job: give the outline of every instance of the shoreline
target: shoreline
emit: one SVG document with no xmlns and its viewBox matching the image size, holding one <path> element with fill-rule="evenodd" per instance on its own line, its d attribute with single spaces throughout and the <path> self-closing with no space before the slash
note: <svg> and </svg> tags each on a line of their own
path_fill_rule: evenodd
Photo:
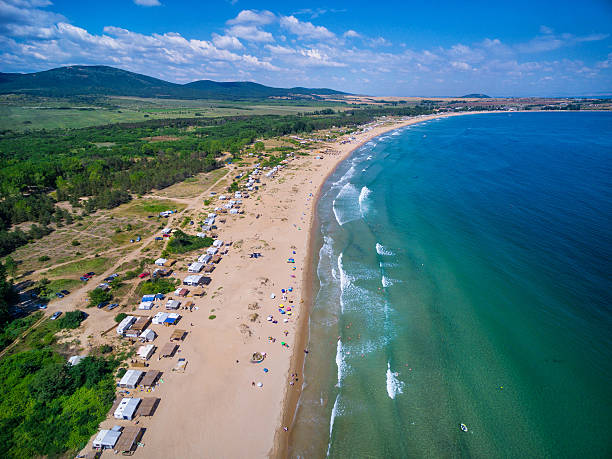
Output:
<svg viewBox="0 0 612 459">
<path fill-rule="evenodd" d="M 282 423 L 277 428 L 274 439 L 274 444 L 270 457 L 277 458 L 288 458 L 289 446 L 292 439 L 292 428 L 296 418 L 299 402 L 302 394 L 304 379 L 305 357 L 303 349 L 307 349 L 310 332 L 310 310 L 314 306 L 316 270 L 314 264 L 316 257 L 316 246 L 318 222 L 317 211 L 322 191 L 326 182 L 344 161 L 348 160 L 356 150 L 375 138 L 395 130 L 408 126 L 435 119 L 474 114 L 507 113 L 513 113 L 508 111 L 479 111 L 473 112 L 447 113 L 435 115 L 426 115 L 417 119 L 412 119 L 374 128 L 356 143 L 345 149 L 325 175 L 317 187 L 310 220 L 308 246 L 305 262 L 305 272 L 301 284 L 303 304 L 303 309 L 296 327 L 296 337 L 294 343 L 294 349 L 290 362 L 290 368 L 297 370 L 302 376 L 302 383 L 296 391 L 286 390 L 283 399 L 281 415 Z M 283 431 L 282 426 L 288 426 L 289 434 Z"/>
</svg>

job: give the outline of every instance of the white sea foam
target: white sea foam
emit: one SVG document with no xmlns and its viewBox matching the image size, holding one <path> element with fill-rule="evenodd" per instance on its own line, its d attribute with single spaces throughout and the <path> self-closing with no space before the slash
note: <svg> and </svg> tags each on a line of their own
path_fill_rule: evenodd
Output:
<svg viewBox="0 0 612 459">
<path fill-rule="evenodd" d="M 391 251 L 385 248 L 382 244 L 378 243 L 376 243 L 376 250 L 379 255 L 384 256 L 391 256 L 395 254 Z"/>
<path fill-rule="evenodd" d="M 400 266 L 397 264 L 399 263 L 389 262 L 379 262 L 380 269 L 381 268 L 392 268 Z"/>
<path fill-rule="evenodd" d="M 359 192 L 353 184 L 349 183 L 345 183 L 334 200 L 333 201 L 333 211 L 337 222 L 341 226 L 348 222 L 359 219 L 361 216 L 359 209 Z"/>
<path fill-rule="evenodd" d="M 397 136 L 401 135 L 401 131 L 397 130 L 399 131 L 395 131 L 390 135 Z"/>
<path fill-rule="evenodd" d="M 346 290 L 350 284 L 352 282 L 344 269 L 343 270 L 343 265 L 342 261 L 343 257 L 343 253 L 339 254 L 337 262 L 338 270 L 340 277 L 340 291 L 341 289 L 340 300 L 341 312 L 344 313 L 344 304 L 343 295 Z"/>
<path fill-rule="evenodd" d="M 337 387 L 341 387 L 342 381 L 347 369 L 347 364 L 345 360 L 345 356 L 344 349 L 342 343 L 340 339 L 338 339 L 337 344 L 337 348 L 336 359 L 335 359 L 337 367 Z"/>
<path fill-rule="evenodd" d="M 378 144 L 377 143 L 372 141 L 370 141 L 366 143 L 367 146 L 374 147 Z"/>
<path fill-rule="evenodd" d="M 383 274 L 381 281 L 383 287 L 385 288 L 390 286 L 393 285 L 393 282 L 388 278 L 384 275 Z"/>
<path fill-rule="evenodd" d="M 392 400 L 399 394 L 403 394 L 403 389 L 404 383 L 398 379 L 396 373 L 392 373 L 390 366 L 390 362 L 388 362 L 388 367 L 386 373 L 386 387 L 388 395 Z"/>
<path fill-rule="evenodd" d="M 338 407 L 340 395 L 338 394 L 335 400 L 334 406 L 333 406 L 331 415 L 330 420 L 329 441 L 327 451 L 327 457 L 329 457 L 330 449 L 331 445 L 333 428 L 335 419 L 338 415 L 339 413 L 339 409 Z"/>
<path fill-rule="evenodd" d="M 364 216 L 367 212 L 369 209 L 368 202 L 367 204 L 367 199 L 370 195 L 371 194 L 371 190 L 366 186 L 365 186 L 361 189 L 358 200 L 361 215 Z"/>
</svg>

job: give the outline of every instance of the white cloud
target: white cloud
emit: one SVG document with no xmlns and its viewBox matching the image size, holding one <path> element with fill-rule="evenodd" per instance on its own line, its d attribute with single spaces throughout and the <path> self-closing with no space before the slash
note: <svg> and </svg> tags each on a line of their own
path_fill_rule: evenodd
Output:
<svg viewBox="0 0 612 459">
<path fill-rule="evenodd" d="M 283 16 L 280 20 L 281 27 L 286 29 L 295 35 L 305 38 L 313 38 L 318 40 L 331 39 L 335 38 L 335 34 L 330 31 L 326 28 L 322 26 L 316 26 L 309 22 L 304 22 L 300 21 L 294 16 Z"/>
<path fill-rule="evenodd" d="M 161 4 L 159 0 L 133 0 L 136 5 L 148 7 L 156 6 L 160 6 Z"/>
<path fill-rule="evenodd" d="M 348 38 L 358 38 L 362 36 L 357 32 L 353 30 L 347 30 L 343 35 L 343 37 Z"/>
<path fill-rule="evenodd" d="M 227 24 L 233 25 L 234 24 L 246 24 L 259 25 L 261 26 L 269 24 L 275 21 L 276 17 L 272 12 L 265 10 L 261 11 L 253 10 L 242 10 L 235 18 L 227 21 Z"/>
<path fill-rule="evenodd" d="M 225 35 L 220 35 L 213 32 L 212 37 L 213 42 L 218 48 L 231 49 L 237 50 L 244 48 L 241 42 L 235 36 Z"/>
<path fill-rule="evenodd" d="M 244 40 L 256 42 L 270 42 L 274 41 L 273 35 L 266 31 L 262 30 L 255 26 L 251 25 L 235 25 L 227 30 L 228 35 L 244 39 Z"/>
</svg>

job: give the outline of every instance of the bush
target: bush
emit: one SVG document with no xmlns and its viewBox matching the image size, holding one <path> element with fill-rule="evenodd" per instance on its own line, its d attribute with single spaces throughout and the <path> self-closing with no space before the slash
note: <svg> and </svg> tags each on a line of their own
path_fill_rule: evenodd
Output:
<svg viewBox="0 0 612 459">
<path fill-rule="evenodd" d="M 135 271 L 127 271 L 123 276 L 123 280 L 130 280 L 137 277 L 138 275 L 139 274 Z"/>
<path fill-rule="evenodd" d="M 75 329 L 79 327 L 81 322 L 85 320 L 86 316 L 83 312 L 79 310 L 69 311 L 64 314 L 58 321 L 58 326 L 62 329 Z"/>
<path fill-rule="evenodd" d="M 81 245 L 79 241 L 77 240 L 73 240 L 71 243 L 72 246 L 79 246 Z"/>
<path fill-rule="evenodd" d="M 90 291 L 88 295 L 90 299 L 90 306 L 94 306 L 102 302 L 110 301 L 113 297 L 111 293 L 100 288 L 95 288 L 94 290 Z"/>
<path fill-rule="evenodd" d="M 127 314 L 122 312 L 122 313 L 117 314 L 114 319 L 115 321 L 115 322 L 119 323 L 128 316 L 127 315 Z"/>
<path fill-rule="evenodd" d="M 41 256 L 38 259 L 39 262 L 43 262 L 51 260 L 50 259 L 50 257 L 45 255 Z"/>
<path fill-rule="evenodd" d="M 100 353 L 105 354 L 111 353 L 113 349 L 112 346 L 111 346 L 107 344 L 103 344 L 105 345 L 101 345 L 99 348 Z"/>
</svg>

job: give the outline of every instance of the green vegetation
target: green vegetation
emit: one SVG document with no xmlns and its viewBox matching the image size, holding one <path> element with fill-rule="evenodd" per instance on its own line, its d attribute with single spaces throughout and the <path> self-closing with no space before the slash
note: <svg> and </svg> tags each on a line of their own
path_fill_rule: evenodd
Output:
<svg viewBox="0 0 612 459">
<path fill-rule="evenodd" d="M 90 300 L 89 306 L 95 306 L 100 303 L 105 302 L 112 300 L 113 296 L 111 292 L 104 290 L 100 288 L 96 288 L 91 291 L 87 294 Z"/>
<path fill-rule="evenodd" d="M 30 350 L 11 355 L 0 360 L 0 385 L 3 395 L 0 401 L 0 456 L 7 458 L 18 458 L 48 456 L 57 457 L 69 451 L 74 452 L 85 445 L 111 407 L 115 392 L 113 374 L 117 364 L 112 360 L 87 356 L 77 366 L 68 366 L 60 355 L 48 348 Z"/>
<path fill-rule="evenodd" d="M 157 279 L 148 280 L 143 282 L 139 285 L 138 290 L 139 296 L 143 295 L 152 294 L 162 293 L 163 294 L 171 292 L 175 290 L 175 284 L 173 279 L 169 279 L 155 278 Z"/>
<path fill-rule="evenodd" d="M 50 280 L 43 278 L 36 284 L 39 290 L 38 297 L 49 300 L 56 298 L 56 293 L 62 290 L 70 290 L 80 285 L 80 281 L 73 279 L 60 279 Z"/>
<path fill-rule="evenodd" d="M 19 337 L 37 321 L 42 317 L 43 313 L 40 311 L 25 317 L 14 320 L 4 327 L 4 328 L 0 334 L 0 351 L 6 347 Z"/>
<path fill-rule="evenodd" d="M 79 310 L 74 311 L 69 311 L 64 314 L 58 321 L 59 327 L 62 329 L 75 329 L 79 327 L 81 322 L 86 319 L 86 314 Z"/>
<path fill-rule="evenodd" d="M 208 319 L 209 318 L 211 320 L 215 319 L 216 317 L 216 315 L 209 315 Z"/>
<path fill-rule="evenodd" d="M 121 321 L 127 317 L 127 314 L 122 312 L 122 313 L 117 314 L 114 319 L 116 323 L 120 323 Z"/>
<path fill-rule="evenodd" d="M 46 273 L 51 276 L 76 275 L 81 275 L 86 272 L 102 272 L 108 265 L 110 261 L 109 259 L 102 257 L 93 257 L 95 258 L 84 259 L 69 263 L 52 269 Z"/>
<path fill-rule="evenodd" d="M 197 236 L 188 235 L 180 230 L 176 230 L 168 243 L 166 250 L 168 253 L 177 254 L 184 253 L 203 248 L 209 247 L 213 244 L 214 240 L 209 237 L 201 238 Z"/>
</svg>

